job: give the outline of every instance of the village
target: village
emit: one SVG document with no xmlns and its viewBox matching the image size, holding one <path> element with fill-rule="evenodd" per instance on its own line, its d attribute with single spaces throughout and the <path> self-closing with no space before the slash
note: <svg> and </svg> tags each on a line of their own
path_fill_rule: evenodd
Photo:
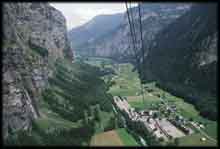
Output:
<svg viewBox="0 0 220 149">
<path fill-rule="evenodd" d="M 118 108 L 119 109 L 126 112 L 130 120 L 138 122 L 142 122 L 149 132 L 152 132 L 154 136 L 158 139 L 163 140 L 167 142 L 172 139 L 184 137 L 184 136 L 193 134 L 195 129 L 199 130 L 205 126 L 194 121 L 190 121 L 186 119 L 182 116 L 175 113 L 175 106 L 170 106 L 165 102 L 161 102 L 161 104 L 165 105 L 166 108 L 163 114 L 159 113 L 162 111 L 156 110 L 152 110 L 146 109 L 139 111 L 138 111 L 130 106 L 126 99 L 126 97 L 114 96 L 114 101 Z M 165 113 L 171 113 L 175 115 L 176 116 L 171 116 L 167 117 L 163 115 Z M 202 141 L 206 141 L 207 138 L 203 137 L 199 139 Z M 162 97 L 161 100 L 163 100 Z"/>
<path fill-rule="evenodd" d="M 213 132 L 211 132 L 215 127 L 212 122 L 201 117 L 195 108 L 191 104 L 187 103 L 181 98 L 176 97 L 169 93 L 156 86 L 155 82 L 148 83 L 143 85 L 143 89 L 141 92 L 138 76 L 136 72 L 132 72 L 132 65 L 126 63 L 114 66 L 110 62 L 106 62 L 103 67 L 103 63 L 96 60 L 92 65 L 97 65 L 103 69 L 106 68 L 111 68 L 117 73 L 112 75 L 114 76 L 108 75 L 103 79 L 107 82 L 113 82 L 110 87 L 109 93 L 113 94 L 112 106 L 113 104 L 113 112 L 117 117 L 115 121 L 116 128 L 112 131 L 123 129 L 137 142 L 141 145 L 146 146 L 167 146 L 165 145 L 171 146 L 194 145 L 200 144 L 205 146 L 211 144 L 211 145 L 216 144 L 216 140 Z M 125 134 L 120 137 L 124 138 Z"/>
</svg>

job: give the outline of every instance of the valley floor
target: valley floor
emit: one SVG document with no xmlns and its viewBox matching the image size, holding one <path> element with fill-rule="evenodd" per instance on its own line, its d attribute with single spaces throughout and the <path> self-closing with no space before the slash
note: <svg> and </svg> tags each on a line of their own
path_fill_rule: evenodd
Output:
<svg viewBox="0 0 220 149">
<path fill-rule="evenodd" d="M 30 134 L 21 134 L 18 141 L 15 136 L 8 144 L 25 145 L 72 145 L 95 146 L 148 146 L 150 142 L 149 140 L 142 137 L 133 130 L 130 129 L 125 122 L 122 115 L 115 106 L 111 106 L 115 101 L 111 98 L 107 97 L 109 93 L 113 97 L 117 97 L 125 99 L 130 107 L 135 109 L 136 111 L 151 110 L 158 111 L 160 117 L 167 118 L 166 113 L 165 115 L 167 105 L 171 106 L 176 108 L 175 114 L 181 115 L 184 119 L 188 120 L 190 119 L 197 123 L 197 127 L 199 123 L 203 125 L 203 128 L 198 128 L 190 126 L 195 133 L 178 138 L 176 146 L 216 146 L 217 142 L 217 122 L 208 120 L 200 116 L 198 112 L 193 105 L 187 103 L 181 98 L 172 95 L 157 87 L 154 82 L 150 82 L 144 85 L 144 101 L 141 92 L 140 80 L 136 71 L 132 71 L 133 67 L 132 65 L 128 63 L 118 64 L 109 59 L 90 58 L 84 62 L 94 66 L 102 71 L 107 71 L 107 73 L 100 78 L 93 79 L 92 73 L 96 77 L 95 67 L 89 67 L 84 64 L 80 63 L 69 64 L 65 61 L 56 66 L 57 68 L 57 74 L 53 81 L 59 82 L 59 86 L 52 85 L 51 88 L 55 96 L 50 97 L 49 95 L 47 100 L 41 100 L 40 105 L 41 117 L 35 121 L 35 126 Z M 77 109 L 78 107 L 77 113 L 73 111 L 72 107 L 69 107 L 70 112 L 64 108 L 70 106 L 64 101 L 68 99 Z M 157 145 L 165 146 L 172 142 L 162 140 Z M 93 88 L 93 91 L 84 92 L 88 90 L 88 85 Z M 84 102 L 79 109 L 78 103 L 82 102 L 82 99 Z M 77 87 L 76 83 L 81 83 L 81 85 Z M 55 99 L 59 99 L 57 103 L 55 105 Z M 96 85 L 96 83 L 101 83 L 102 86 Z M 205 138 L 206 140 L 202 142 L 201 138 Z M 54 109 L 58 107 L 65 109 Z M 171 115 L 171 117 L 175 117 L 177 115 Z M 76 120 L 72 120 L 74 115 Z M 114 101 L 109 102 L 110 98 Z M 105 83 L 99 82 L 105 80 Z M 121 118 L 123 122 L 119 123 Z M 107 90 L 106 85 L 110 88 Z M 56 94 L 62 92 L 64 94 Z M 111 70 L 115 71 L 113 74 Z M 86 122 L 87 120 L 91 123 Z"/>
<path fill-rule="evenodd" d="M 177 113 L 187 120 L 191 119 L 199 125 L 200 122 L 205 128 L 197 128 L 191 127 L 195 133 L 182 137 L 178 139 L 178 145 L 181 146 L 215 146 L 217 143 L 217 122 L 206 119 L 200 116 L 199 113 L 192 104 L 187 103 L 182 99 L 178 97 L 174 96 L 167 92 L 159 88 L 155 84 L 155 82 L 151 82 L 144 85 L 145 90 L 144 91 L 144 101 L 141 93 L 140 82 L 137 72 L 132 72 L 133 65 L 127 63 L 121 64 L 115 64 L 112 60 L 106 59 L 90 58 L 86 63 L 100 67 L 101 69 L 110 68 L 115 69 L 113 70 L 117 73 L 110 78 L 114 82 L 109 91 L 113 96 L 125 97 L 130 105 L 132 107 L 138 110 L 146 110 L 155 109 L 162 112 L 161 115 L 163 115 L 163 111 L 165 107 L 161 105 L 161 96 L 167 104 L 171 106 L 175 106 Z M 110 79 L 108 76 L 104 76 L 103 78 L 105 81 Z M 206 139 L 206 141 L 201 141 L 202 137 Z M 110 139 L 105 139 L 108 140 Z"/>
</svg>

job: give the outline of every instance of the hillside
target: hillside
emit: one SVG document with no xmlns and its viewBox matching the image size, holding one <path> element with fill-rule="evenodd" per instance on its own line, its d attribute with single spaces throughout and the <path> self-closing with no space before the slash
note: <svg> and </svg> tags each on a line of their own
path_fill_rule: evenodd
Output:
<svg viewBox="0 0 220 149">
<path fill-rule="evenodd" d="M 216 119 L 217 112 L 216 107 L 216 102 L 217 92 L 216 87 L 217 73 L 216 69 L 217 59 L 217 22 L 216 18 L 217 10 L 216 5 L 212 4 L 202 4 L 193 6 L 191 10 L 176 20 L 157 34 L 154 47 L 150 50 L 145 62 L 145 80 L 158 80 L 159 84 L 178 95 L 182 96 L 196 105 L 196 107 L 200 110 L 202 115 L 209 117 L 211 119 Z"/>
</svg>

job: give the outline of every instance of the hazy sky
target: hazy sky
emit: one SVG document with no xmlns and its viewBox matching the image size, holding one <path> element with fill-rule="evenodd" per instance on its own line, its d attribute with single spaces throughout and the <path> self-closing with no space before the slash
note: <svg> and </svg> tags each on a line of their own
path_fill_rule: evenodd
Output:
<svg viewBox="0 0 220 149">
<path fill-rule="evenodd" d="M 94 16 L 104 14 L 111 14 L 123 12 L 126 10 L 125 3 L 50 3 L 51 5 L 62 12 L 66 19 L 67 23 L 67 28 L 68 30 L 74 27 L 81 25 L 85 23 L 94 17 Z M 133 6 L 137 4 L 133 3 Z"/>
</svg>

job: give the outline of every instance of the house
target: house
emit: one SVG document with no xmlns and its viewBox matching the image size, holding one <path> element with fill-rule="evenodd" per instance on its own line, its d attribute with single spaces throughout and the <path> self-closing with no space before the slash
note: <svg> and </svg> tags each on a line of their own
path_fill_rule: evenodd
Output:
<svg viewBox="0 0 220 149">
<path fill-rule="evenodd" d="M 205 140 L 206 142 L 206 138 L 204 137 L 200 138 L 200 140 L 204 142 Z"/>
<path fill-rule="evenodd" d="M 150 117 L 151 116 L 152 116 L 154 112 L 151 110 L 148 112 Z"/>
<path fill-rule="evenodd" d="M 202 124 L 200 124 L 199 127 L 204 129 L 206 127 Z"/>
<path fill-rule="evenodd" d="M 144 116 L 145 115 L 149 115 L 149 111 L 143 111 Z"/>
</svg>

